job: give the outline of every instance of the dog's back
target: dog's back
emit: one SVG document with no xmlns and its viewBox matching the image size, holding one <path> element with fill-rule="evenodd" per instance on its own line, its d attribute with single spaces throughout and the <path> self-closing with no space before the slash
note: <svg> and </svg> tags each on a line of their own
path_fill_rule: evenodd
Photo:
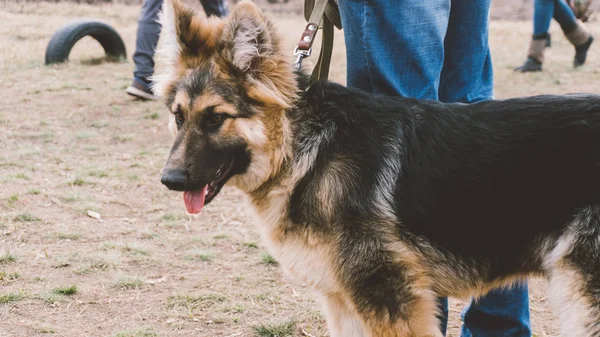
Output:
<svg viewBox="0 0 600 337">
<path fill-rule="evenodd" d="M 542 248 L 533 243 L 549 237 L 558 238 L 581 210 L 600 204 L 600 97 L 591 95 L 568 97 L 548 96 L 464 105 L 427 104 L 414 128 L 405 131 L 405 142 L 410 144 L 402 161 L 402 172 L 396 188 L 396 209 L 405 227 L 412 233 L 425 237 L 444 248 L 467 259 L 487 265 L 487 276 L 490 280 L 505 274 L 542 269 L 541 261 L 532 252 Z"/>
</svg>

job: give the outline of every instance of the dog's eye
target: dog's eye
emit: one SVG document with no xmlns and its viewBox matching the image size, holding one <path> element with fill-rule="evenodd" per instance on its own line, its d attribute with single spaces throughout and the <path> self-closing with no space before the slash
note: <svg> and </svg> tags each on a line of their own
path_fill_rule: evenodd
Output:
<svg viewBox="0 0 600 337">
<path fill-rule="evenodd" d="M 182 110 L 178 110 L 174 113 L 176 124 L 178 129 L 181 128 L 182 125 L 184 121 L 183 118 L 183 113 L 180 111 Z"/>
<path fill-rule="evenodd" d="M 216 114 L 212 114 L 210 118 L 209 123 L 212 126 L 216 126 L 222 124 L 225 119 L 226 118 L 224 114 L 214 113 Z"/>
</svg>

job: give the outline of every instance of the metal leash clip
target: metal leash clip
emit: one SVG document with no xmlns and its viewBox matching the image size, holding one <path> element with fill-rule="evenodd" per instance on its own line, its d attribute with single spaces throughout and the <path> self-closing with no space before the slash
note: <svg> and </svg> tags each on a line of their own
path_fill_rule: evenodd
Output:
<svg viewBox="0 0 600 337">
<path fill-rule="evenodd" d="M 303 59 L 310 56 L 312 52 L 312 47 L 307 50 L 300 50 L 298 46 L 296 46 L 294 50 L 293 55 L 297 57 L 294 63 L 294 67 L 297 69 L 300 69 L 302 64 Z"/>
</svg>

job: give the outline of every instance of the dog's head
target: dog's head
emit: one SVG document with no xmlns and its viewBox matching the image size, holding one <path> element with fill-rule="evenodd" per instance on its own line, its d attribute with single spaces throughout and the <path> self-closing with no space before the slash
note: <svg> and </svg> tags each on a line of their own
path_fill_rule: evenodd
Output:
<svg viewBox="0 0 600 337">
<path fill-rule="evenodd" d="M 163 42 L 157 56 L 165 63 L 164 72 L 153 79 L 155 92 L 164 99 L 171 114 L 169 127 L 175 138 L 161 181 L 170 189 L 184 192 L 184 200 L 189 213 L 197 213 L 218 194 L 223 185 L 229 182 L 245 191 L 253 191 L 277 173 L 288 152 L 287 137 L 289 127 L 285 115 L 286 109 L 290 107 L 298 90 L 292 70 L 280 48 L 279 42 L 271 23 L 254 3 L 245 0 L 234 7 L 229 17 L 224 19 L 200 17 L 177 0 L 169 0 L 164 3 L 161 19 L 163 34 Z"/>
</svg>

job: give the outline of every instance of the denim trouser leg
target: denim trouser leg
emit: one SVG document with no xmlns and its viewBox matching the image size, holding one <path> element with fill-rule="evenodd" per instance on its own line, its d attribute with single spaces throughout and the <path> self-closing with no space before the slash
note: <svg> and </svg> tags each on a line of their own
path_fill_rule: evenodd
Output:
<svg viewBox="0 0 600 337">
<path fill-rule="evenodd" d="M 348 68 L 347 79 L 348 86 L 359 88 L 368 92 L 379 93 L 424 99 L 441 99 L 448 101 L 470 102 L 488 99 L 493 96 L 493 77 L 491 59 L 487 45 L 489 0 L 433 0 L 423 1 L 403 0 L 389 1 L 345 0 L 339 2 L 346 43 Z M 466 332 L 472 331 L 475 336 L 528 336 L 512 334 L 509 330 L 516 325 L 523 328 L 519 331 L 530 331 L 527 291 L 516 289 L 499 293 L 493 292 L 470 307 L 465 316 Z M 441 327 L 445 332 L 447 321 L 447 299 L 440 299 Z M 501 325 L 505 322 L 512 322 L 506 326 L 508 334 L 499 334 L 495 324 Z M 484 313 L 489 313 L 489 319 L 479 326 L 476 321 Z"/>
<path fill-rule="evenodd" d="M 554 0 L 555 2 L 554 13 L 553 17 L 560 25 L 562 31 L 566 34 L 570 32 L 577 27 L 577 19 L 573 11 L 569 6 L 565 0 Z"/>
<path fill-rule="evenodd" d="M 438 100 L 439 77 L 442 69 L 444 57 L 444 48 L 443 43 L 450 11 L 450 0 L 431 0 L 423 1 L 405 0 L 383 1 L 353 0 L 344 0 L 339 3 L 347 50 L 347 84 L 371 92 L 434 100 Z"/>
<path fill-rule="evenodd" d="M 440 77 L 439 100 L 445 102 L 458 102 L 469 103 L 493 99 L 493 76 L 492 61 L 488 43 L 489 15 L 491 0 L 452 0 L 447 32 L 444 43 L 444 49 L 445 55 L 443 68 Z"/>
<path fill-rule="evenodd" d="M 534 9 L 533 26 L 534 24 L 533 35 L 535 36 L 539 36 L 543 34 L 548 34 L 552 18 L 554 14 L 554 4 L 555 0 L 534 0 Z"/>
<path fill-rule="evenodd" d="M 573 12 L 565 0 L 535 0 L 534 5 L 534 36 L 540 36 L 548 33 L 549 31 L 551 21 L 553 16 L 560 25 L 562 30 L 567 33 L 576 27 L 576 18 Z"/>
<path fill-rule="evenodd" d="M 480 299 L 476 302 L 472 302 L 469 307 L 464 310 L 462 315 L 463 321 L 463 325 L 461 333 L 461 337 L 497 336 L 510 337 L 527 337 L 531 336 L 531 329 L 529 313 L 528 292 L 527 285 L 521 285 L 510 289 L 500 289 L 492 291 Z"/>
<path fill-rule="evenodd" d="M 148 78 L 153 74 L 154 68 L 154 62 L 153 58 L 158 41 L 161 27 L 157 21 L 158 15 L 164 0 L 144 0 L 141 13 L 138 22 L 138 27 L 136 41 L 136 49 L 133 56 L 133 60 L 135 65 L 134 77 L 144 83 L 149 83 Z"/>
</svg>

